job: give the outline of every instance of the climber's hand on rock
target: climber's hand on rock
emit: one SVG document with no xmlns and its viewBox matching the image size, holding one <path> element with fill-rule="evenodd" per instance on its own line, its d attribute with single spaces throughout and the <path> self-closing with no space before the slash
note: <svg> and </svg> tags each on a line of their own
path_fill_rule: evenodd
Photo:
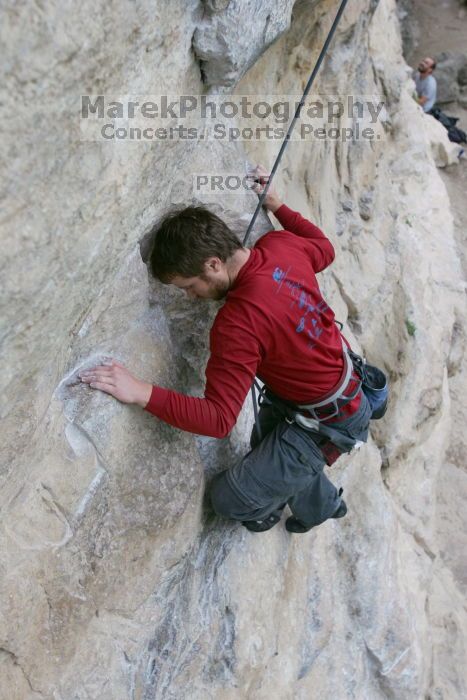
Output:
<svg viewBox="0 0 467 700">
<path fill-rule="evenodd" d="M 136 378 L 121 364 L 113 360 L 108 363 L 85 370 L 78 374 L 82 382 L 88 383 L 91 388 L 100 390 L 113 396 L 123 403 L 130 404 L 138 404 L 144 408 L 148 402 L 150 398 L 152 390 L 152 385 Z"/>
<path fill-rule="evenodd" d="M 255 182 L 252 188 L 258 195 L 261 195 L 269 178 L 269 173 L 263 165 L 258 164 L 252 174 L 252 176 L 255 180 Z M 262 206 L 274 213 L 282 204 L 282 203 L 276 191 L 273 186 L 270 186 Z M 256 182 L 257 179 L 260 182 Z"/>
</svg>

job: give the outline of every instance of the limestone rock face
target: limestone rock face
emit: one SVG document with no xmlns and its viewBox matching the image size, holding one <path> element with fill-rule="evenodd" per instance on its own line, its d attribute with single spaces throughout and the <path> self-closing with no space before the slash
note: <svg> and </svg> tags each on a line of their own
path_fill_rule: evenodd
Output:
<svg viewBox="0 0 467 700">
<path fill-rule="evenodd" d="M 47 0 L 38 7 L 10 2 L 2 26 L 4 53 L 1 107 L 14 131 L 1 140 L 3 176 L 2 441 L 0 560 L 0 698 L 7 700 L 118 700 L 372 698 L 465 698 L 466 585 L 461 499 L 465 491 L 465 283 L 447 193 L 437 171 L 424 115 L 412 98 L 413 84 L 403 58 L 394 0 L 349 2 L 315 88 L 321 95 L 381 95 L 386 102 L 373 139 L 291 141 L 275 183 L 289 205 L 318 222 L 336 246 L 336 260 L 319 282 L 352 344 L 390 375 L 392 395 L 387 417 L 373 426 L 370 442 L 329 469 L 330 479 L 344 487 L 349 514 L 303 535 L 289 535 L 282 524 L 261 535 L 213 516 L 207 498 L 210 477 L 246 453 L 253 415 L 247 400 L 230 438 L 218 441 L 183 433 L 78 381 L 78 371 L 113 356 L 141 378 L 201 396 L 210 327 L 217 305 L 200 307 L 147 276 L 148 231 L 170 206 L 203 201 L 243 236 L 257 200 L 250 192 L 200 194 L 192 185 L 196 173 L 244 169 L 246 159 L 271 165 L 280 145 L 274 141 L 169 140 L 137 143 L 83 140 L 79 125 L 80 95 L 196 95 L 235 87 L 238 95 L 300 94 L 335 15 L 336 2 L 205 2 L 111 4 L 86 0 L 69 8 Z M 258 222 L 252 240 L 273 226 L 265 215 Z"/>
<path fill-rule="evenodd" d="M 203 18 L 193 37 L 193 47 L 200 64 L 204 82 L 211 86 L 233 86 L 245 72 L 257 59 L 289 26 L 294 0 L 268 0 L 267 4 L 259 0 L 250 0 L 246 3 L 239 0 L 205 0 Z"/>
</svg>

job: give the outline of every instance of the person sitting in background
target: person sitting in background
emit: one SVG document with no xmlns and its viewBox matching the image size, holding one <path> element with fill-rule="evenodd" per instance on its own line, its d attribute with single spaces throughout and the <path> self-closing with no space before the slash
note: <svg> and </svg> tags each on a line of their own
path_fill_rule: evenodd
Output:
<svg viewBox="0 0 467 700">
<path fill-rule="evenodd" d="M 437 85 L 435 77 L 432 74 L 436 66 L 436 62 L 431 57 L 425 57 L 419 64 L 418 69 L 413 76 L 416 84 L 417 98 L 418 103 L 422 106 L 423 110 L 427 113 L 431 111 L 436 101 L 437 91 Z"/>
</svg>

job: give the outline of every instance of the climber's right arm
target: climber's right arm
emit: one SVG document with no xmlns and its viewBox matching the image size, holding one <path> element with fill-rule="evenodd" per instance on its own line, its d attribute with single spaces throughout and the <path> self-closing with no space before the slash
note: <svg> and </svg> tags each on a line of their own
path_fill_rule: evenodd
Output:
<svg viewBox="0 0 467 700">
<path fill-rule="evenodd" d="M 231 431 L 235 424 L 249 389 L 252 384 L 261 358 L 261 354 L 257 339 L 253 333 L 240 332 L 236 327 L 225 327 L 221 329 L 212 327 L 211 332 L 211 354 L 206 367 L 206 383 L 204 397 L 194 397 L 154 385 L 149 401 L 143 409 L 179 429 L 197 434 L 220 438 L 226 437 Z"/>
</svg>

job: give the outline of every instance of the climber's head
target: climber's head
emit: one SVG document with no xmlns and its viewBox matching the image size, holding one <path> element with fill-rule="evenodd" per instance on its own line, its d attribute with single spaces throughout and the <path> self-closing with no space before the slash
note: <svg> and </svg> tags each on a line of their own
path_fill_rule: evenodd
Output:
<svg viewBox="0 0 467 700">
<path fill-rule="evenodd" d="M 151 273 L 164 284 L 172 284 L 185 291 L 190 298 L 220 299 L 224 297 L 232 285 L 240 251 L 245 251 L 236 236 L 221 219 L 204 207 L 191 206 L 169 214 L 152 230 L 153 241 L 149 262 Z"/>
<path fill-rule="evenodd" d="M 428 76 L 433 72 L 436 67 L 436 63 L 433 58 L 427 57 L 420 61 L 418 68 L 419 73 L 424 77 Z"/>
</svg>

